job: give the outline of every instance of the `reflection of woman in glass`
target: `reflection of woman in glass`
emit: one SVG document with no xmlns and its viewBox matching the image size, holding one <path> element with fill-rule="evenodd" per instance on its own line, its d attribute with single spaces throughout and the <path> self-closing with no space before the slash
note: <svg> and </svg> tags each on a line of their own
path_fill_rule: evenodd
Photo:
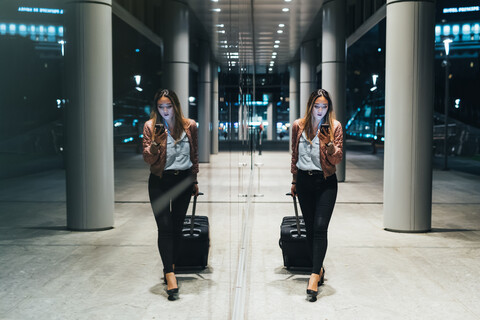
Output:
<svg viewBox="0 0 480 320">
<path fill-rule="evenodd" d="M 291 170 L 293 177 L 291 192 L 298 197 L 307 232 L 307 240 L 312 259 L 313 266 L 307 289 L 307 297 L 309 301 L 314 302 L 318 293 L 318 286 L 323 284 L 325 272 L 323 264 L 327 248 L 327 230 L 336 200 L 337 192 L 336 164 L 341 162 L 343 155 L 343 132 L 341 123 L 335 119 L 332 103 L 329 93 L 322 89 L 312 92 L 308 101 L 305 117 L 295 121 L 292 126 L 292 151 Z"/>
<path fill-rule="evenodd" d="M 174 271 L 174 267 L 178 252 L 183 224 L 192 193 L 198 195 L 197 175 L 198 171 L 198 143 L 196 122 L 183 116 L 177 95 L 172 90 L 159 90 L 154 96 L 154 107 L 152 111 L 150 120 L 145 123 L 143 134 L 143 158 L 150 166 L 150 175 L 148 185 L 149 195 L 158 230 L 158 247 L 164 268 L 164 281 L 167 285 L 167 292 L 169 300 L 175 300 L 178 296 L 178 287 Z"/>
</svg>

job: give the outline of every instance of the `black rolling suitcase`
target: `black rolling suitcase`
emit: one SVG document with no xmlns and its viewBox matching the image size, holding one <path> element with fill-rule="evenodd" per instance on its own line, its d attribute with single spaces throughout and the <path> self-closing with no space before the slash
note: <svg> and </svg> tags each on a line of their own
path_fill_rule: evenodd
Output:
<svg viewBox="0 0 480 320">
<path fill-rule="evenodd" d="M 182 233 L 182 238 L 179 255 L 174 268 L 181 270 L 192 269 L 205 269 L 208 263 L 209 244 L 209 224 L 208 217 L 204 216 L 195 216 L 197 196 L 194 196 L 192 215 L 187 215 L 185 218 Z M 203 193 L 199 193 L 201 196 Z"/>
<path fill-rule="evenodd" d="M 295 268 L 304 269 L 312 268 L 312 263 L 307 244 L 305 224 L 303 219 L 299 218 L 296 197 L 293 197 L 295 216 L 288 216 L 283 218 L 280 230 L 280 237 L 279 244 L 281 249 L 282 249 L 284 265 L 287 269 Z M 286 195 L 291 196 L 291 192 Z"/>
</svg>

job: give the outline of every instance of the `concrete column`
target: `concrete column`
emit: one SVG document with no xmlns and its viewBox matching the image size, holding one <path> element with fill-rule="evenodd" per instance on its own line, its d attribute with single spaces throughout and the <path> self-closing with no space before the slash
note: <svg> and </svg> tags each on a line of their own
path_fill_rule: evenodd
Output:
<svg viewBox="0 0 480 320">
<path fill-rule="evenodd" d="M 387 230 L 407 232 L 422 232 L 431 230 L 432 172 L 432 119 L 434 95 L 434 19 L 435 3 L 431 1 L 396 1 L 388 0 L 387 5 L 386 50 L 385 137 L 384 172 L 384 226 Z"/>
<path fill-rule="evenodd" d="M 246 106 L 241 102 L 240 101 L 238 112 L 238 140 L 244 140 L 248 137 L 247 136 L 245 133 L 245 128 L 246 110 Z"/>
<path fill-rule="evenodd" d="M 291 142 L 291 127 L 294 121 L 299 118 L 299 71 L 300 73 L 299 66 L 299 62 L 297 61 L 290 64 L 289 69 L 290 76 L 289 81 L 289 119 L 290 125 L 289 132 L 290 132 L 289 147 L 290 153 L 292 149 Z"/>
<path fill-rule="evenodd" d="M 213 63 L 212 74 L 212 104 L 211 102 L 212 108 L 212 113 L 211 111 L 212 119 L 211 150 L 211 154 L 218 154 L 218 143 L 219 139 L 218 134 L 219 120 L 218 87 L 218 65 L 215 63 Z"/>
<path fill-rule="evenodd" d="M 113 125 L 112 62 L 112 0 L 83 0 L 69 2 L 66 8 L 66 45 L 65 49 L 66 69 L 66 86 L 68 101 L 66 108 L 66 121 L 65 125 L 66 147 L 67 229 L 87 231 L 113 228 L 114 198 Z"/>
<path fill-rule="evenodd" d="M 345 16 L 346 8 L 345 0 L 327 0 L 323 6 L 322 46 L 322 88 L 328 91 L 331 96 L 336 117 L 342 124 L 345 129 L 346 119 L 346 65 L 345 61 L 346 53 Z M 344 156 L 342 162 L 338 164 L 336 169 L 338 181 L 345 181 L 345 171 L 346 155 L 344 150 Z"/>
<path fill-rule="evenodd" d="M 300 50 L 300 104 L 299 108 L 300 112 L 300 117 L 303 117 L 305 115 L 307 102 L 310 95 L 312 91 L 316 89 L 316 83 L 315 79 L 316 75 L 316 63 L 315 59 L 316 41 L 312 40 L 307 42 L 302 43 Z"/>
<path fill-rule="evenodd" d="M 162 8 L 158 20 L 161 34 L 164 41 L 164 61 L 162 83 L 162 87 L 175 91 L 178 95 L 184 116 L 188 118 L 188 110 L 189 104 L 188 100 L 189 94 L 189 23 L 188 6 L 180 1 L 164 0 Z"/>
<path fill-rule="evenodd" d="M 276 134 L 276 123 L 274 115 L 274 108 L 272 103 L 269 103 L 267 107 L 267 120 L 268 124 L 267 133 L 267 140 L 275 140 Z"/>
<path fill-rule="evenodd" d="M 199 61 L 198 90 L 198 104 L 197 102 L 198 111 L 199 133 L 198 132 L 199 154 L 199 162 L 204 163 L 208 163 L 211 149 L 211 95 L 212 91 L 211 84 L 211 71 L 210 52 L 209 43 L 205 41 L 200 41 L 199 52 L 200 57 Z"/>
</svg>

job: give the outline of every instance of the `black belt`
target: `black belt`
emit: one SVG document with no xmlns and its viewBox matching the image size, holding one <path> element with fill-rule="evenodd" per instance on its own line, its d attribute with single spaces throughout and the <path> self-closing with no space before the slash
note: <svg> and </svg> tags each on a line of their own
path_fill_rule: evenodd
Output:
<svg viewBox="0 0 480 320">
<path fill-rule="evenodd" d="M 189 169 L 185 170 L 164 170 L 163 173 L 165 175 L 177 176 L 182 175 L 186 175 L 191 173 L 191 170 L 187 170 Z"/>
<path fill-rule="evenodd" d="M 301 173 L 312 176 L 315 175 L 322 175 L 323 177 L 323 171 L 317 170 L 299 170 L 301 169 L 297 170 Z"/>
</svg>

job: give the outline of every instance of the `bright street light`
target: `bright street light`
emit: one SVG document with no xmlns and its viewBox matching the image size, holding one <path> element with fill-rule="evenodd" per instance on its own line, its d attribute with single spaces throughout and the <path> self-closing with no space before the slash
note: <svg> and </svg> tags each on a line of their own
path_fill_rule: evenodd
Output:
<svg viewBox="0 0 480 320">
<path fill-rule="evenodd" d="M 447 55 L 448 57 L 450 48 L 450 43 L 454 42 L 453 41 L 453 39 L 448 37 L 443 40 L 446 56 Z"/>
<path fill-rule="evenodd" d="M 448 170 L 448 147 L 447 143 L 448 139 L 448 115 L 449 93 L 449 75 L 450 71 L 449 70 L 450 64 L 448 60 L 449 53 L 450 49 L 450 45 L 453 41 L 453 37 L 445 37 L 443 40 L 445 52 L 445 60 L 441 63 L 445 68 L 445 85 L 444 108 L 444 122 L 445 120 L 444 127 L 444 166 L 443 170 Z"/>
</svg>

